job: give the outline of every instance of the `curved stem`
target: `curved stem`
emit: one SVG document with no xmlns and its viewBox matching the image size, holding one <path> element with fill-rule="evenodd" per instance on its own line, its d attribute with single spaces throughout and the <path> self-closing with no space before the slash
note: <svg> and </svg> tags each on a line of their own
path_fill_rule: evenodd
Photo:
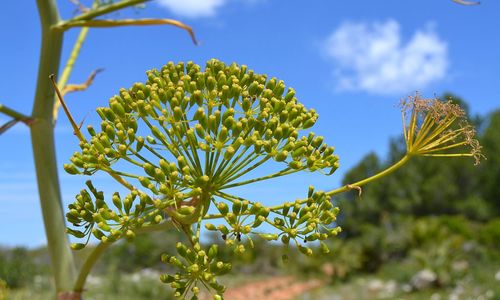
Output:
<svg viewBox="0 0 500 300">
<path fill-rule="evenodd" d="M 95 264 L 104 252 L 112 243 L 101 243 L 96 246 L 86 259 L 79 272 L 78 277 L 74 284 L 73 291 L 80 293 L 83 291 L 87 277 Z M 137 234 L 141 234 L 148 233 L 165 229 L 168 229 L 172 227 L 172 222 L 167 221 L 160 224 L 148 226 L 141 228 L 136 231 Z"/>
<path fill-rule="evenodd" d="M 390 174 L 405 164 L 409 160 L 411 156 L 407 153 L 403 158 L 394 164 L 382 171 L 372 176 L 354 183 L 349 184 L 344 186 L 327 192 L 326 194 L 330 196 L 338 194 L 349 190 L 355 187 L 359 187 L 366 184 L 381 178 Z M 284 205 L 282 204 L 276 206 L 270 207 L 271 211 L 282 209 Z M 306 199 L 301 199 L 297 201 L 302 204 L 308 201 L 307 197 Z M 212 218 L 216 218 L 215 214 Z"/>
<path fill-rule="evenodd" d="M 410 157 L 407 153 L 403 158 L 396 163 L 392 165 L 386 169 L 372 176 L 354 183 L 346 185 L 340 188 L 335 189 L 328 192 L 326 194 L 330 196 L 344 192 L 351 189 L 352 186 L 356 186 L 359 187 L 366 184 L 381 178 L 390 174 L 399 168 L 407 162 L 410 158 Z"/>
</svg>

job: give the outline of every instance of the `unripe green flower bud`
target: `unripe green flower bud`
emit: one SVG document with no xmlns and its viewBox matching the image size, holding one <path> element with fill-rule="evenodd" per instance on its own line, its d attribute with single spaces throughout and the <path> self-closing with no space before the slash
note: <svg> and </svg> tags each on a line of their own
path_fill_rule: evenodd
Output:
<svg viewBox="0 0 500 300">
<path fill-rule="evenodd" d="M 73 175 L 76 174 L 80 174 L 79 170 L 74 166 L 76 165 L 70 164 L 64 164 L 64 170 L 68 173 Z"/>
<path fill-rule="evenodd" d="M 259 234 L 259 236 L 268 241 L 270 241 L 277 240 L 279 236 L 277 235 L 279 234 Z"/>
<path fill-rule="evenodd" d="M 217 207 L 219 211 L 222 215 L 226 215 L 227 214 L 229 210 L 228 205 L 224 202 L 219 202 L 217 205 Z"/>
<path fill-rule="evenodd" d="M 163 219 L 164 218 L 160 215 L 156 215 L 154 218 L 154 222 L 156 223 L 160 223 Z"/>
<path fill-rule="evenodd" d="M 118 208 L 120 211 L 122 208 L 122 202 L 120 198 L 120 196 L 118 192 L 115 192 L 112 197 L 112 201 L 116 208 Z"/>
<path fill-rule="evenodd" d="M 135 233 L 131 230 L 130 229 L 126 231 L 125 236 L 128 241 L 131 241 L 135 239 Z"/>
<path fill-rule="evenodd" d="M 214 224 L 210 223 L 206 223 L 205 226 L 206 229 L 212 231 L 213 231 L 217 230 L 216 226 Z"/>
<path fill-rule="evenodd" d="M 228 228 L 224 225 L 223 224 L 219 224 L 217 227 L 218 230 L 223 234 L 228 234 L 229 232 Z"/>
<path fill-rule="evenodd" d="M 79 243 L 72 243 L 71 245 L 71 249 L 74 250 L 79 250 L 83 249 L 86 245 L 87 244 Z"/>
</svg>

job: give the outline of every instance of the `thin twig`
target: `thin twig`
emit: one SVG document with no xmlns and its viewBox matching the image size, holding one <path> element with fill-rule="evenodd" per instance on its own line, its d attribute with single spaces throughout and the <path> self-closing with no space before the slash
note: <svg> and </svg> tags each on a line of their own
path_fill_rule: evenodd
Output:
<svg viewBox="0 0 500 300">
<path fill-rule="evenodd" d="M 54 27 L 61 30 L 66 30 L 73 27 L 81 27 L 104 28 L 124 26 L 138 26 L 161 25 L 171 25 L 186 30 L 189 34 L 194 44 L 197 45 L 198 43 L 196 39 L 195 35 L 191 27 L 179 21 L 172 19 L 125 19 L 121 20 L 93 20 L 71 21 L 60 23 Z"/>
<path fill-rule="evenodd" d="M 7 122 L 0 127 L 0 135 L 1 135 L 7 131 L 9 129 L 19 122 L 19 120 L 18 119 L 14 119 Z"/>
<path fill-rule="evenodd" d="M 479 5 L 480 3 L 479 1 L 475 2 L 471 1 L 459 0 L 452 0 L 453 2 L 463 5 L 471 6 L 474 5 Z"/>
<path fill-rule="evenodd" d="M 89 76 L 85 82 L 80 84 L 69 84 L 63 87 L 62 91 L 61 92 L 63 96 L 70 92 L 83 91 L 85 90 L 92 85 L 94 79 L 96 75 L 104 70 L 103 68 L 99 68 L 99 69 L 94 70 Z"/>
<path fill-rule="evenodd" d="M 69 120 L 74 131 L 74 134 L 78 137 L 80 141 L 85 142 L 87 141 L 81 132 L 78 126 L 74 120 L 64 100 L 60 90 L 59 89 L 55 80 L 55 74 L 50 74 L 49 77 L 52 83 L 53 87 L 62 106 Z"/>
</svg>

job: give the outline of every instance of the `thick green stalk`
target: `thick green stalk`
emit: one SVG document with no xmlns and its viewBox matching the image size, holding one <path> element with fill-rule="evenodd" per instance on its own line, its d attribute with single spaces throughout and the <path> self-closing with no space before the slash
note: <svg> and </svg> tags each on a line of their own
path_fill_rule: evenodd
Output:
<svg viewBox="0 0 500 300">
<path fill-rule="evenodd" d="M 63 32 L 50 29 L 60 21 L 59 15 L 55 0 L 37 0 L 42 28 L 42 43 L 35 99 L 32 114 L 31 135 L 40 200 L 47 239 L 47 245 L 51 259 L 51 265 L 57 293 L 71 291 L 76 275 L 73 258 L 66 233 L 66 228 L 58 177 L 54 141 L 53 109 L 55 104 L 54 92 L 49 80 L 49 74 L 58 74 L 62 46 Z"/>
</svg>

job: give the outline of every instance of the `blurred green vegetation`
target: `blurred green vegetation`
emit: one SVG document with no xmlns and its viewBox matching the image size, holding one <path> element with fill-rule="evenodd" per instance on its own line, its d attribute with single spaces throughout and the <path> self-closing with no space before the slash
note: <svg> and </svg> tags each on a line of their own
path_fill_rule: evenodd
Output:
<svg viewBox="0 0 500 300">
<path fill-rule="evenodd" d="M 330 295 L 339 295 L 343 299 L 365 299 L 377 297 L 388 299 L 444 299 L 455 293 L 461 299 L 500 299 L 500 109 L 485 116 L 472 116 L 487 160 L 474 167 L 472 159 L 458 159 L 414 158 L 405 166 L 387 178 L 364 187 L 361 197 L 355 190 L 334 199 L 342 210 L 338 222 L 344 230 L 340 236 L 329 241 L 331 253 L 308 258 L 297 254 L 296 249 L 284 249 L 279 243 L 271 244 L 254 239 L 255 248 L 235 257 L 234 269 L 237 277 L 273 276 L 283 274 L 305 277 L 318 277 L 328 283 L 326 287 L 309 293 L 304 299 L 332 299 Z M 174 253 L 175 244 L 183 235 L 173 230 L 167 233 L 157 233 L 139 236 L 133 243 L 121 242 L 111 247 L 100 261 L 89 280 L 87 296 L 92 299 L 170 299 L 171 291 L 157 279 L 160 273 L 167 271 L 158 258 L 165 252 Z M 50 299 L 48 257 L 44 249 L 31 250 L 17 248 L 13 249 L 0 249 L 0 300 L 9 291 L 13 299 L 29 299 L 33 294 L 38 299 Z M 371 152 L 346 173 L 342 184 L 348 184 L 375 174 L 400 158 L 406 151 L 402 138 L 390 141 L 390 151 L 385 159 Z M 223 261 L 235 255 L 221 246 Z M 77 253 L 80 261 L 91 249 L 86 249 Z M 223 243 L 219 236 L 209 236 L 213 240 Z M 452 95 L 445 95 L 458 102 L 465 103 Z M 281 258 L 285 252 L 288 257 L 288 264 Z"/>
</svg>

